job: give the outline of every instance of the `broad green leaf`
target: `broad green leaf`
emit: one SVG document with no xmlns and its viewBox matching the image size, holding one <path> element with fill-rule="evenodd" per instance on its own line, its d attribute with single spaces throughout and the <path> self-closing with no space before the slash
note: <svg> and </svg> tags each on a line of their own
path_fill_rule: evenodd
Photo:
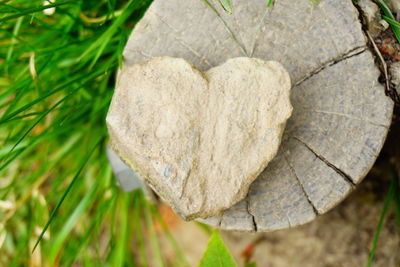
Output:
<svg viewBox="0 0 400 267">
<path fill-rule="evenodd" d="M 223 242 L 218 231 L 214 231 L 207 246 L 207 248 L 200 262 L 199 267 L 233 267 L 237 266 L 232 256 L 227 248 Z"/>
</svg>

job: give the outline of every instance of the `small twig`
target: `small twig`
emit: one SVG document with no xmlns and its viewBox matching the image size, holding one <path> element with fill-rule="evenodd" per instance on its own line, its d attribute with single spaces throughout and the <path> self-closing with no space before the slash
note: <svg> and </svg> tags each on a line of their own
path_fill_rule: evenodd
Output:
<svg viewBox="0 0 400 267">
<path fill-rule="evenodd" d="M 387 65 L 378 47 L 372 37 L 368 31 L 366 31 L 367 36 L 371 42 L 375 51 L 379 58 L 381 62 L 384 72 L 386 87 L 386 92 L 388 93 L 390 90 L 390 86 L 388 72 Z"/>
<path fill-rule="evenodd" d="M 392 99 L 396 104 L 400 104 L 400 98 L 396 91 L 391 88 L 389 76 L 388 72 L 388 68 L 386 62 L 383 57 L 379 49 L 374 40 L 368 31 L 365 31 L 366 34 L 368 38 L 372 44 L 376 54 L 378 57 L 380 61 L 383 68 L 383 72 L 385 80 L 386 89 L 385 91 L 386 95 L 390 96 Z"/>
</svg>

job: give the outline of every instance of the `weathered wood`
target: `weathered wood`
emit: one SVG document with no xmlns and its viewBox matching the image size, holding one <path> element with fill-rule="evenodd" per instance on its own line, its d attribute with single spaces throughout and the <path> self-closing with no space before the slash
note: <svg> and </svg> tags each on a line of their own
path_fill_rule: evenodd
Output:
<svg viewBox="0 0 400 267">
<path fill-rule="evenodd" d="M 350 0 L 322 0 L 317 6 L 308 0 L 277 0 L 272 8 L 266 9 L 266 1 L 252 0 L 234 0 L 232 15 L 227 14 L 213 1 L 215 10 L 200 0 L 155 0 L 144 17 L 135 28 L 124 52 L 125 66 L 144 61 L 157 56 L 169 56 L 185 58 L 203 71 L 220 64 L 230 58 L 240 56 L 256 57 L 265 60 L 276 60 L 282 63 L 290 73 L 293 84 L 291 100 L 294 108 L 292 116 L 288 122 L 281 148 L 276 157 L 252 185 L 246 198 L 219 216 L 203 220 L 211 225 L 231 230 L 266 231 L 290 227 L 305 223 L 335 206 L 360 182 L 370 169 L 381 149 L 391 121 L 393 103 L 384 93 L 384 89 L 378 82 L 379 72 L 375 66 L 373 58 L 366 45 L 366 39 L 362 31 L 357 12 Z"/>
</svg>

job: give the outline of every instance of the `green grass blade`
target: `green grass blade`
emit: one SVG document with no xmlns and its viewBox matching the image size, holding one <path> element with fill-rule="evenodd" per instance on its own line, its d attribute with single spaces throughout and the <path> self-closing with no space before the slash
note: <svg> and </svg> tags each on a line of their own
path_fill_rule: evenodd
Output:
<svg viewBox="0 0 400 267">
<path fill-rule="evenodd" d="M 8 154 L 7 155 L 8 160 L 2 165 L 0 167 L 0 171 L 2 171 L 6 168 L 18 158 L 23 156 L 24 155 L 25 155 L 34 149 L 44 137 L 46 135 L 42 135 L 32 138 L 32 139 L 28 145 L 17 150 L 14 149 L 13 155 L 12 156 Z"/>
<path fill-rule="evenodd" d="M 44 234 L 48 228 L 55 217 L 56 214 L 58 210 L 71 190 L 74 184 L 80 175 L 80 174 L 86 165 L 89 160 L 91 156 L 98 146 L 102 140 L 102 137 L 101 139 L 96 142 L 96 143 L 86 156 L 84 160 L 82 161 L 81 165 L 76 173 L 76 174 L 69 185 L 54 209 L 50 215 L 50 217 L 48 221 L 42 231 L 37 241 L 36 242 L 32 251 L 33 252 L 36 248 L 39 243 L 42 239 Z"/>
<path fill-rule="evenodd" d="M 390 19 L 392 22 L 393 24 L 393 21 L 396 21 L 394 16 L 390 9 L 384 0 L 378 0 L 378 3 L 380 7 L 386 18 Z M 399 43 L 400 43 L 400 27 L 399 27 L 395 25 L 391 24 L 391 27 L 396 38 Z M 388 23 L 390 23 L 389 20 Z"/>
<path fill-rule="evenodd" d="M 70 254 L 66 262 L 66 266 L 71 266 L 77 258 L 81 251 L 85 248 L 87 248 L 91 239 L 95 234 L 95 230 L 103 225 L 104 225 L 104 221 L 110 210 L 111 209 L 115 208 L 116 198 L 116 194 L 114 196 L 104 201 L 100 202 L 98 209 L 97 209 L 90 225 L 87 229 L 87 231 L 84 236 L 82 236 L 81 241 L 76 249 Z"/>
<path fill-rule="evenodd" d="M 70 94 L 68 94 L 68 95 L 64 97 L 51 107 L 41 114 L 37 120 L 26 130 L 24 134 L 23 133 L 14 145 L 9 152 L 10 155 L 13 151 L 24 139 L 42 120 L 51 112 L 55 109 L 69 97 L 72 95 Z"/>
<path fill-rule="evenodd" d="M 0 138 L 0 175 L 2 182 L 0 189 L 0 198 L 18 203 L 18 207 L 5 225 L 7 232 L 7 250 L 0 249 L 0 265 L 11 266 L 29 265 L 32 258 L 40 254 L 43 261 L 36 266 L 54 265 L 67 266 L 73 264 L 85 266 L 100 265 L 112 266 L 121 264 L 130 266 L 136 264 L 136 252 L 129 248 L 133 240 L 139 239 L 129 231 L 133 222 L 129 221 L 126 229 L 127 239 L 118 245 L 121 227 L 112 227 L 113 222 L 120 222 L 123 215 L 117 212 L 121 207 L 119 191 L 110 181 L 110 174 L 102 183 L 100 178 L 93 175 L 103 169 L 107 161 L 104 151 L 89 160 L 84 170 L 80 170 L 87 153 L 99 136 L 106 136 L 107 132 L 104 121 L 113 92 L 117 68 L 121 62 L 123 49 L 133 27 L 143 14 L 150 2 L 146 0 L 73 0 L 69 1 L 59 0 L 45 7 L 42 0 L 0 0 L 0 74 Z M 32 191 L 45 198 L 47 204 L 43 207 L 48 213 L 42 220 L 36 219 L 44 212 L 32 210 Z M 53 7 L 57 7 L 53 15 L 47 15 L 41 11 Z M 139 223 L 135 226 L 141 234 L 148 225 Z M 143 223 L 143 207 L 140 206 L 137 213 Z M 50 238 L 43 243 L 43 232 Z M 147 245 L 148 239 L 143 237 L 143 247 Z M 128 205 L 128 217 L 132 209 L 132 205 Z M 79 61 L 80 56 L 86 52 L 86 56 Z M 97 42 L 93 50 L 86 51 Z M 32 75 L 33 66 L 37 75 Z M 80 179 L 85 172 L 85 179 Z M 80 177 L 75 176 L 80 171 Z"/>
<path fill-rule="evenodd" d="M 232 14 L 232 4 L 231 0 L 218 0 L 218 1 L 220 5 L 224 11 L 230 14 Z"/>
<path fill-rule="evenodd" d="M 400 28 L 400 23 L 393 19 L 387 16 L 383 15 L 382 18 L 387 21 L 390 25 L 397 27 L 395 28 Z"/>
<path fill-rule="evenodd" d="M 94 66 L 103 52 L 108 43 L 110 42 L 111 36 L 113 36 L 121 25 L 126 21 L 131 13 L 139 8 L 143 3 L 142 1 L 134 0 L 130 0 L 124 9 L 121 15 L 117 17 L 117 18 L 113 23 L 107 30 L 107 31 L 103 33 L 101 37 L 93 43 L 91 45 L 78 59 L 80 62 L 84 58 L 88 56 L 91 52 L 97 50 L 97 51 L 91 62 L 90 69 Z"/>
<path fill-rule="evenodd" d="M 161 215 L 156 207 L 152 207 L 152 212 L 159 223 L 160 223 L 164 233 L 170 243 L 173 247 L 176 253 L 179 267 L 180 266 L 188 267 L 190 266 L 184 253 L 171 233 L 168 228 L 168 227 L 161 216 Z"/>
<path fill-rule="evenodd" d="M 399 187 L 400 181 L 399 183 L 400 178 L 397 172 L 397 177 L 396 179 L 397 183 L 395 186 L 394 201 L 395 209 L 394 209 L 396 221 L 397 227 L 399 233 L 400 235 L 400 185 Z"/>
<path fill-rule="evenodd" d="M 371 250 L 369 255 L 368 262 L 368 267 L 372 266 L 380 234 L 384 223 L 384 221 L 389 210 L 390 205 L 392 202 L 394 198 L 398 184 L 397 179 L 398 179 L 396 174 L 391 181 L 388 192 L 385 199 L 384 204 L 379 220 L 374 236 Z"/>
<path fill-rule="evenodd" d="M 28 8 L 24 10 L 18 10 L 18 14 L 15 14 L 3 17 L 4 18 L 0 18 L 0 24 L 6 22 L 6 21 L 21 17 L 22 16 L 29 15 L 38 12 L 40 12 L 46 9 L 53 7 L 57 7 L 69 4 L 76 3 L 76 1 L 70 0 L 66 1 L 58 1 L 55 3 L 50 4 L 45 6 L 43 5 L 39 7 L 29 8 Z"/>
<path fill-rule="evenodd" d="M 14 49 L 15 42 L 16 38 L 18 35 L 21 25 L 23 21 L 24 17 L 20 17 L 17 21 L 14 27 L 13 34 L 13 38 L 11 39 L 11 43 L 8 50 L 6 58 L 6 62 L 9 62 L 10 58 L 11 59 Z M 6 64 L 6 73 L 8 73 L 8 64 Z"/>
<path fill-rule="evenodd" d="M 120 203 L 121 207 L 119 211 L 119 224 L 115 226 L 117 230 L 118 234 L 117 236 L 116 243 L 112 260 L 112 266 L 119 267 L 123 267 L 125 263 L 126 255 L 125 256 L 126 251 L 126 247 L 128 236 L 127 238 L 128 226 L 129 214 L 129 210 L 131 199 L 129 194 L 122 194 Z"/>
<path fill-rule="evenodd" d="M 136 240 L 139 251 L 140 263 L 140 265 L 144 267 L 149 266 L 147 259 L 146 252 L 145 243 L 143 234 L 143 230 L 141 214 L 142 208 L 144 204 L 143 205 L 144 198 L 142 190 L 137 190 L 135 199 L 134 203 L 133 224 L 134 232 L 136 236 Z"/>
<path fill-rule="evenodd" d="M 71 86 L 76 83 L 79 82 L 78 88 L 76 89 L 80 89 L 82 88 L 90 82 L 102 75 L 104 75 L 104 69 L 102 69 L 87 75 L 89 74 L 83 74 L 76 77 L 70 80 L 56 88 L 46 93 L 45 93 L 38 98 L 24 105 L 6 116 L 2 115 L 4 116 L 0 119 L 0 124 L 1 124 L 7 121 L 18 114 L 27 110 L 34 105 L 43 101 L 47 98 L 62 90 L 64 90 L 70 86 Z"/>
<path fill-rule="evenodd" d="M 70 216 L 62 228 L 57 234 L 53 241 L 49 252 L 48 257 L 50 263 L 50 267 L 54 265 L 54 260 L 57 255 L 60 251 L 63 244 L 77 222 L 78 220 L 86 210 L 90 204 L 94 201 L 94 196 L 99 186 L 103 181 L 103 179 L 97 179 L 96 182 L 85 195 L 78 205 L 74 211 Z M 100 175 L 100 178 L 104 178 L 106 176 Z"/>
<path fill-rule="evenodd" d="M 161 251 L 160 245 L 158 239 L 154 226 L 153 218 L 152 217 L 150 203 L 146 200 L 143 201 L 144 207 L 144 212 L 145 216 L 146 224 L 147 225 L 150 237 L 150 242 L 152 249 L 153 256 L 155 260 L 155 266 L 161 267 L 165 266 Z"/>
</svg>

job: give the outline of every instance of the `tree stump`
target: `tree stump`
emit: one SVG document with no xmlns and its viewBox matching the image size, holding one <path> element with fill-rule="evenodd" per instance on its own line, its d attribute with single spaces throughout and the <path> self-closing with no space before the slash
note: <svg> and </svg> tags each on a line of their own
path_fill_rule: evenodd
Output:
<svg viewBox="0 0 400 267">
<path fill-rule="evenodd" d="M 391 122 L 393 103 L 385 94 L 383 86 L 378 82 L 379 72 L 375 65 L 359 20 L 359 15 L 351 0 L 323 0 L 316 4 L 309 0 L 276 0 L 273 6 L 267 8 L 267 1 L 255 0 L 234 0 L 231 13 L 225 12 L 217 1 L 193 0 L 154 0 L 144 17 L 136 26 L 124 51 L 124 66 L 141 62 L 159 56 L 181 57 L 191 62 L 202 71 L 218 65 L 233 57 L 245 56 L 281 62 L 289 72 L 292 80 L 291 102 L 294 108 L 292 117 L 288 121 L 281 146 L 277 156 L 251 186 L 246 198 L 218 216 L 200 221 L 222 229 L 248 231 L 268 231 L 291 227 L 309 222 L 317 216 L 330 210 L 348 195 L 370 170 L 382 147 Z"/>
</svg>

